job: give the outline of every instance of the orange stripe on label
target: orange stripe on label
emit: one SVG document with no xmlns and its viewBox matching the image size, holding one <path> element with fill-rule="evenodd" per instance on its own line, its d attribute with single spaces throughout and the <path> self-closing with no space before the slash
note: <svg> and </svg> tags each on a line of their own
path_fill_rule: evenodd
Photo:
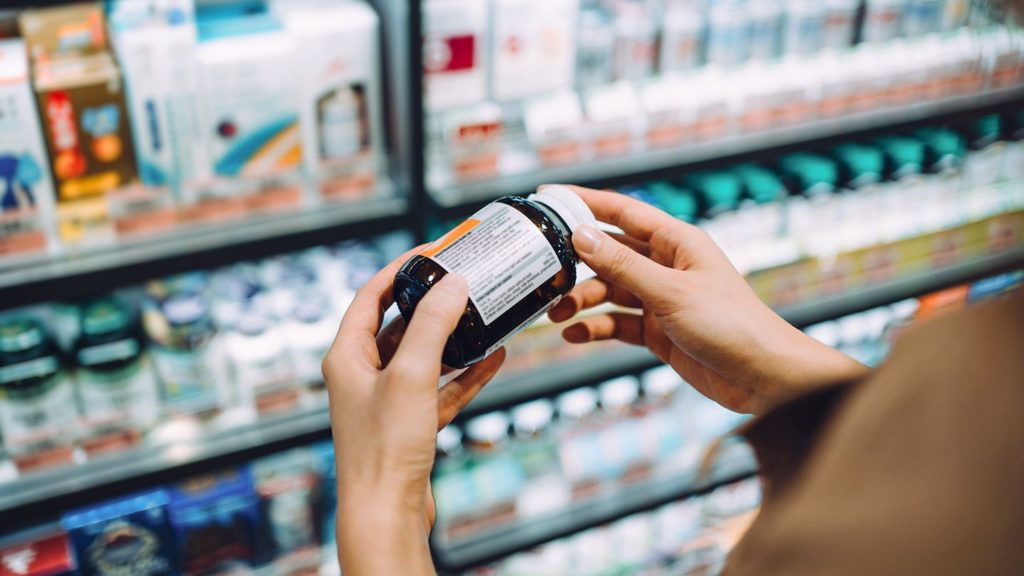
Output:
<svg viewBox="0 0 1024 576">
<path fill-rule="evenodd" d="M 429 245 L 420 254 L 427 257 L 433 257 L 458 240 L 475 227 L 480 224 L 481 220 L 468 219 L 463 222 L 440 238 Z"/>
</svg>

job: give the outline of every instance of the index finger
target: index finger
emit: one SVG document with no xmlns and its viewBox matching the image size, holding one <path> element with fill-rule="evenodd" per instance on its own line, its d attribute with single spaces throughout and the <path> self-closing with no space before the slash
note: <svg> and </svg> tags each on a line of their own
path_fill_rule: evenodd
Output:
<svg viewBox="0 0 1024 576">
<path fill-rule="evenodd" d="M 631 237 L 648 243 L 656 231 L 666 226 L 677 227 L 683 222 L 665 212 L 638 200 L 617 192 L 595 190 L 572 185 L 564 185 L 583 199 L 598 220 L 618 227 Z"/>
<path fill-rule="evenodd" d="M 356 293 L 343 318 L 331 350 L 331 354 L 336 349 L 349 354 L 363 354 L 372 367 L 381 369 L 381 361 L 376 343 L 376 336 L 381 326 L 384 312 L 393 302 L 392 288 L 394 277 L 400 267 L 411 257 L 422 250 L 423 246 L 418 246 L 401 255 L 379 271 Z"/>
</svg>

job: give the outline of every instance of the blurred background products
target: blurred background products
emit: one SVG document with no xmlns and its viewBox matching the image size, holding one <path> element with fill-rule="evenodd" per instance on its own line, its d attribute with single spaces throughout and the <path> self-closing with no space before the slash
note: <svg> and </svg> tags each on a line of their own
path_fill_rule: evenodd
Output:
<svg viewBox="0 0 1024 576">
<path fill-rule="evenodd" d="M 949 0 L 418 0 L 31 0 L 0 9 L 0 576 L 72 574 L 339 574 L 334 541 L 337 479 L 321 363 L 357 290 L 387 263 L 416 245 L 435 239 L 494 199 L 556 181 L 618 191 L 701 228 L 717 242 L 759 297 L 807 334 L 873 367 L 883 362 L 900 334 L 918 321 L 1021 289 L 1024 272 L 1024 35 L 993 3 Z M 570 347 L 559 326 L 542 319 L 506 343 L 508 357 L 499 375 L 439 436 L 432 484 L 438 515 L 430 544 L 439 573 L 485 575 L 715 574 L 760 505 L 756 461 L 730 432 L 747 419 L 707 400 L 646 350 L 610 341 Z"/>
</svg>

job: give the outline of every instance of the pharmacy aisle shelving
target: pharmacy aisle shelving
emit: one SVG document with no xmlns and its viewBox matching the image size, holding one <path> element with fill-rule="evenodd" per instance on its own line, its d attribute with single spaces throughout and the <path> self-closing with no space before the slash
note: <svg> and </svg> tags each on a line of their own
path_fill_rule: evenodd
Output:
<svg viewBox="0 0 1024 576">
<path fill-rule="evenodd" d="M 514 174 L 498 175 L 477 181 L 455 182 L 445 173 L 435 172 L 428 176 L 426 184 L 432 198 L 443 210 L 455 213 L 465 213 L 464 205 L 472 207 L 503 195 L 528 193 L 544 183 L 573 183 L 604 187 L 641 179 L 705 163 L 741 160 L 767 153 L 774 155 L 788 147 L 805 147 L 811 144 L 844 138 L 855 138 L 878 130 L 893 131 L 923 123 L 939 123 L 967 115 L 1014 108 L 1024 101 L 1024 85 L 975 94 L 955 96 L 939 100 L 919 102 L 856 113 L 835 118 L 817 119 L 799 124 L 728 136 L 702 142 L 690 143 L 663 149 L 645 150 L 585 163 L 551 167 L 532 166 Z"/>
<path fill-rule="evenodd" d="M 729 446 L 714 457 L 714 463 L 709 470 L 666 473 L 656 473 L 650 477 L 625 487 L 611 488 L 539 518 L 513 522 L 491 529 L 481 529 L 455 542 L 444 542 L 436 536 L 432 542 L 435 564 L 444 572 L 457 573 L 552 540 L 580 532 L 638 512 L 654 509 L 661 505 L 709 492 L 720 486 L 730 484 L 754 475 L 757 471 L 756 460 L 748 447 L 737 442 Z"/>
</svg>

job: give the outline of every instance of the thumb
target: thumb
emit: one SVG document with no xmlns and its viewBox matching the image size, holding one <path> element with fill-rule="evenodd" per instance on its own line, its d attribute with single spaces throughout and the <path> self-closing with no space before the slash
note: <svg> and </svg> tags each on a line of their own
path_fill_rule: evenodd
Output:
<svg viewBox="0 0 1024 576">
<path fill-rule="evenodd" d="M 574 247 L 581 260 L 589 266 L 601 278 L 630 292 L 640 299 L 646 306 L 657 312 L 662 303 L 666 302 L 668 284 L 674 282 L 670 274 L 671 270 L 638 253 L 605 233 L 591 226 L 583 225 L 576 229 L 572 236 Z"/>
<path fill-rule="evenodd" d="M 402 380 L 423 379 L 424 374 L 430 375 L 426 380 L 430 382 L 430 387 L 436 390 L 437 380 L 441 373 L 441 356 L 448 337 L 452 333 L 465 310 L 468 296 L 468 288 L 465 280 L 454 274 L 447 274 L 438 282 L 432 286 L 416 306 L 410 321 L 388 368 Z"/>
</svg>

